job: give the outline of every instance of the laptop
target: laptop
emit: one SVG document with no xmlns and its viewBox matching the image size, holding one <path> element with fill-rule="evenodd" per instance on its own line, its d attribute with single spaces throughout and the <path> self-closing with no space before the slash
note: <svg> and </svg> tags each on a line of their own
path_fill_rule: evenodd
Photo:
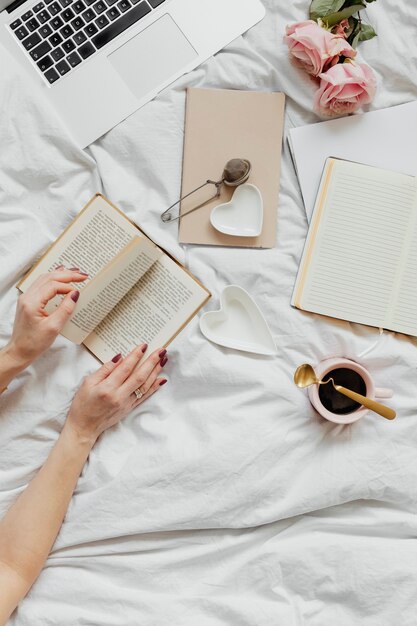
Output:
<svg viewBox="0 0 417 626">
<path fill-rule="evenodd" d="M 259 0 L 0 0 L 0 42 L 20 64 L 31 83 L 31 89 L 41 90 L 58 114 L 74 141 L 83 149 L 155 96 L 159 92 L 183 74 L 193 69 L 262 19 L 266 11 Z"/>
</svg>

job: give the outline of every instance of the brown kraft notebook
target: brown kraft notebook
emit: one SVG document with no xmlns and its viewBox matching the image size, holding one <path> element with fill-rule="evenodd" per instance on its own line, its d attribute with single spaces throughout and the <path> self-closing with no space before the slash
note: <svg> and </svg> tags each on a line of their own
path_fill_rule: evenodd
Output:
<svg viewBox="0 0 417 626">
<path fill-rule="evenodd" d="M 115 206 L 101 194 L 96 194 L 17 286 L 24 293 L 39 275 L 50 271 L 62 264 L 68 267 L 78 267 L 90 275 L 85 282 L 74 284 L 74 289 L 81 290 L 76 309 L 60 333 L 75 343 L 84 345 L 103 363 L 119 352 L 125 355 L 138 344 L 145 342 L 149 344 L 146 354 L 150 354 L 154 349 L 168 345 L 187 324 L 211 296 L 210 292 L 177 261 L 153 242 Z M 60 304 L 61 298 L 57 296 L 47 305 L 46 312 L 51 312 Z"/>
<path fill-rule="evenodd" d="M 254 92 L 227 90 L 188 88 L 187 93 L 183 163 L 182 196 L 201 185 L 207 179 L 220 180 L 226 161 L 233 158 L 246 158 L 252 163 L 252 172 L 248 182 L 257 186 L 260 190 L 263 198 L 264 212 L 263 227 L 260 236 L 252 238 L 230 236 L 219 232 L 210 224 L 210 213 L 215 206 L 230 200 L 234 190 L 222 185 L 221 196 L 193 213 L 180 220 L 179 239 L 181 243 L 268 248 L 274 247 L 276 242 L 276 227 L 285 98 L 283 93 Z M 181 215 L 215 194 L 214 186 L 210 185 L 181 202 Z"/>
</svg>

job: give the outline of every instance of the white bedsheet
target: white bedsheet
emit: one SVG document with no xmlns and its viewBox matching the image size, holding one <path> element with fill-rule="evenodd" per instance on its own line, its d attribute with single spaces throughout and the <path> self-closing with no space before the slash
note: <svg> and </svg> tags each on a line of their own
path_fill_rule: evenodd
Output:
<svg viewBox="0 0 417 626">
<path fill-rule="evenodd" d="M 286 127 L 313 122 L 311 84 L 289 64 L 282 40 L 285 24 L 306 18 L 309 0 L 268 0 L 265 20 L 94 144 L 87 153 L 77 149 L 43 101 L 34 98 L 10 57 L 0 54 L 0 346 L 10 334 L 17 294 L 14 286 L 21 275 L 96 191 L 101 191 L 186 264 L 215 294 L 207 308 L 217 308 L 217 294 L 225 285 L 235 282 L 251 292 L 265 313 L 278 345 L 278 356 L 272 360 L 219 348 L 202 338 L 196 318 L 169 348 L 168 383 L 152 400 L 99 440 L 86 466 L 53 551 L 39 579 L 9 623 L 14 626 L 334 626 L 415 626 L 417 619 L 417 439 L 416 414 L 417 356 L 415 340 L 386 333 L 362 361 L 372 371 L 379 386 L 393 386 L 398 419 L 392 423 L 372 414 L 352 427 L 340 427 L 318 419 L 304 394 L 292 385 L 295 366 L 337 354 L 357 358 L 377 341 L 377 330 L 330 320 L 291 309 L 290 297 L 306 231 L 306 219 L 288 149 L 284 144 L 276 249 L 266 251 L 178 246 L 175 227 L 162 225 L 158 214 L 179 195 L 186 85 L 283 91 L 287 94 Z M 16 380 L 0 402 L 0 515 L 4 512 L 38 470 L 57 437 L 72 398 L 82 378 L 98 366 L 89 353 L 59 337 L 52 349 Z M 379 86 L 372 110 L 417 99 L 417 7 L 410 1 L 400 0 L 394 4 L 375 2 L 367 12 L 379 37 L 360 46 L 360 56 L 377 71 Z"/>
</svg>

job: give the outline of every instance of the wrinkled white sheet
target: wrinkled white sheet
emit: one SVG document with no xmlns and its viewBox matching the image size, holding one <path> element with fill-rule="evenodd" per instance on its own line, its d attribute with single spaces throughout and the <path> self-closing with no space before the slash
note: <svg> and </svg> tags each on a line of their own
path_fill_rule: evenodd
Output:
<svg viewBox="0 0 417 626">
<path fill-rule="evenodd" d="M 339 354 L 356 358 L 376 342 L 377 330 L 330 320 L 291 309 L 290 296 L 306 231 L 306 219 L 288 148 L 284 145 L 276 248 L 270 251 L 179 247 L 174 226 L 162 226 L 158 214 L 179 195 L 186 85 L 259 90 L 278 90 L 287 93 L 286 128 L 317 121 L 311 110 L 312 85 L 290 65 L 282 38 L 286 23 L 305 19 L 309 2 L 268 0 L 266 20 L 95 143 L 87 153 L 76 149 L 44 102 L 34 98 L 11 59 L 0 54 L 0 342 L 4 344 L 10 334 L 17 294 L 14 285 L 42 249 L 49 244 L 96 191 L 101 191 L 186 264 L 215 294 L 208 308 L 217 308 L 216 294 L 228 283 L 237 283 L 253 294 L 267 317 L 280 350 L 274 360 L 218 348 L 201 337 L 196 318 L 170 348 L 169 384 L 141 409 L 99 440 L 81 477 L 58 540 L 42 574 L 9 623 L 14 626 L 303 626 L 415 626 L 417 618 L 417 438 L 416 415 L 417 353 L 414 339 L 387 333 L 362 361 L 372 371 L 379 386 L 393 386 L 398 419 L 392 423 L 372 414 L 350 428 L 325 423 L 314 414 L 305 394 L 294 387 L 291 379 L 296 365 Z M 0 515 L 4 512 L 38 470 L 55 441 L 80 380 L 98 365 L 89 353 L 59 337 L 52 349 L 16 380 L 0 402 Z M 417 99 L 417 7 L 408 0 L 374 3 L 367 13 L 379 37 L 360 46 L 360 54 L 378 74 L 379 86 L 372 110 Z"/>
</svg>

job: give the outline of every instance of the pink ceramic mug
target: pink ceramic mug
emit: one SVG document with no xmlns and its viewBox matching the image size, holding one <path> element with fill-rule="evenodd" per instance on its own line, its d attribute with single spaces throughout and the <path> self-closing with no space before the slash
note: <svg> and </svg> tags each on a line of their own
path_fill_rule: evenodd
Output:
<svg viewBox="0 0 417 626">
<path fill-rule="evenodd" d="M 358 373 L 364 381 L 366 386 L 366 396 L 372 399 L 380 399 L 392 397 L 393 391 L 387 388 L 376 388 L 369 372 L 363 366 L 352 360 L 340 357 L 336 357 L 323 360 L 314 368 L 316 375 L 319 380 L 326 380 L 327 374 L 331 371 L 340 368 L 350 369 Z M 319 396 L 319 385 L 313 385 L 307 389 L 310 401 L 319 414 L 326 419 L 333 422 L 343 424 L 349 424 L 357 421 L 367 413 L 368 409 L 363 406 L 350 413 L 344 414 L 339 414 L 333 413 L 324 407 Z"/>
</svg>

